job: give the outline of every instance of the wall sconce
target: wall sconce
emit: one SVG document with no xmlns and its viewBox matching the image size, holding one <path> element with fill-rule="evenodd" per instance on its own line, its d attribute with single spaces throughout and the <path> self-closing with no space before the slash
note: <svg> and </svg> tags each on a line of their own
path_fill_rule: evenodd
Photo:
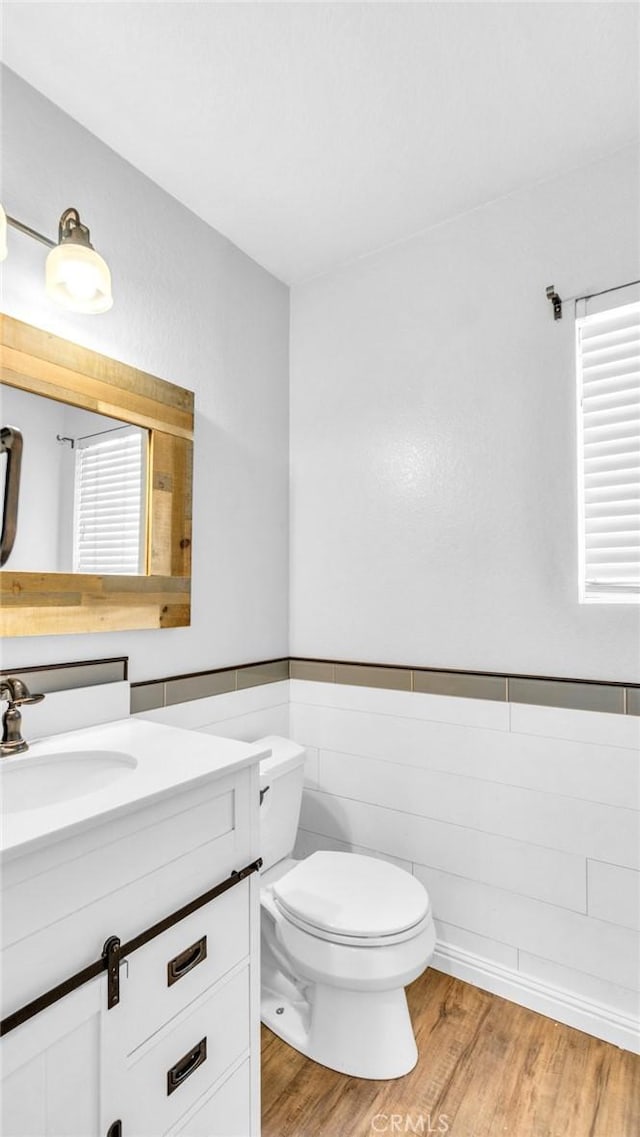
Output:
<svg viewBox="0 0 640 1137">
<path fill-rule="evenodd" d="M 69 310 L 89 314 L 103 313 L 113 306 L 110 271 L 105 261 L 91 245 L 89 228 L 82 223 L 77 209 L 72 207 L 65 210 L 60 218 L 57 243 L 11 216 L 6 215 L 0 206 L 0 261 L 6 254 L 6 224 L 50 248 L 45 267 L 45 285 L 47 294 Z M 2 240 L 4 218 L 4 245 Z"/>
<path fill-rule="evenodd" d="M 89 228 L 81 222 L 77 208 L 68 208 L 60 217 L 58 243 L 47 256 L 45 274 L 47 292 L 60 303 L 76 312 L 99 313 L 109 310 L 113 303 L 110 272 L 106 263 L 91 245 Z"/>
</svg>

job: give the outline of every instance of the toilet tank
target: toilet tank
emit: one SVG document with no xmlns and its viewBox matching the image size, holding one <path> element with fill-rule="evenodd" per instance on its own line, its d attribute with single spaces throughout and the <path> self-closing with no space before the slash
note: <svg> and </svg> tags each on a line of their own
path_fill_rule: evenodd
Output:
<svg viewBox="0 0 640 1137">
<path fill-rule="evenodd" d="M 295 843 L 301 806 L 304 772 L 305 749 L 293 741 L 279 736 L 266 736 L 255 741 L 256 745 L 271 749 L 272 755 L 260 762 L 259 775 L 261 796 L 260 817 L 260 854 L 263 860 L 263 873 L 291 854 Z"/>
</svg>

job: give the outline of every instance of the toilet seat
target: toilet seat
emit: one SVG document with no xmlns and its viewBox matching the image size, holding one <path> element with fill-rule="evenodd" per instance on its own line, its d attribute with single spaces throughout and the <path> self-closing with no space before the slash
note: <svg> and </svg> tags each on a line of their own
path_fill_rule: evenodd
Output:
<svg viewBox="0 0 640 1137">
<path fill-rule="evenodd" d="M 271 886 L 274 901 L 282 916 L 297 927 L 311 935 L 329 942 L 369 947 L 401 943 L 421 933 L 430 916 L 429 897 L 422 883 L 405 871 L 387 862 L 357 854 L 320 851 L 300 862 Z"/>
<path fill-rule="evenodd" d="M 287 923 L 312 937 L 326 941 L 335 945 L 343 945 L 367 948 L 389 946 L 403 943 L 419 935 L 429 925 L 429 915 L 425 916 L 419 923 L 399 933 L 376 937 L 366 936 L 354 936 L 342 935 L 319 928 L 300 919 L 283 910 L 278 901 L 274 897 L 276 909 Z"/>
</svg>

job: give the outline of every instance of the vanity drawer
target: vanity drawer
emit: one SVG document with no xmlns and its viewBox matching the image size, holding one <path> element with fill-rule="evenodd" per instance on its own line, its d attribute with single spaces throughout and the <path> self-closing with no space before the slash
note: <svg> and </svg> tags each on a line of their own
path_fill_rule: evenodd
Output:
<svg viewBox="0 0 640 1137">
<path fill-rule="evenodd" d="M 124 1133 L 142 1137 L 157 1137 L 174 1127 L 178 1121 L 223 1074 L 248 1051 L 250 1038 L 249 1003 L 249 972 L 246 966 L 199 999 L 192 1009 L 140 1047 L 130 1056 L 126 1075 L 122 1082 L 124 1100 L 118 1105 L 118 1114 L 122 1119 Z"/>
<path fill-rule="evenodd" d="M 201 1104 L 197 1104 L 187 1116 L 182 1118 L 166 1137 L 251 1137 L 251 1091 L 250 1062 L 248 1058 L 224 1083 L 219 1089 Z"/>
<path fill-rule="evenodd" d="M 249 881 L 245 879 L 132 954 L 121 967 L 121 996 L 118 1010 L 120 1039 L 125 1054 L 129 1054 L 138 1046 L 219 980 L 233 967 L 249 955 Z"/>
</svg>

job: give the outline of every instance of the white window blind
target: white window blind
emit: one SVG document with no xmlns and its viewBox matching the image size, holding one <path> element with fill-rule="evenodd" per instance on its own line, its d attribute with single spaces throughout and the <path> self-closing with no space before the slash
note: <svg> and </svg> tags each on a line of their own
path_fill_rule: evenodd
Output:
<svg viewBox="0 0 640 1137">
<path fill-rule="evenodd" d="M 580 597 L 582 601 L 618 602 L 640 600 L 640 303 L 631 303 L 577 320 L 579 534 L 580 554 Z"/>
<path fill-rule="evenodd" d="M 144 561 L 146 501 L 146 433 L 138 428 L 125 427 L 102 435 L 94 436 L 78 442 L 76 451 L 73 554 L 74 571 L 88 573 L 134 575 L 145 571 Z"/>
</svg>

